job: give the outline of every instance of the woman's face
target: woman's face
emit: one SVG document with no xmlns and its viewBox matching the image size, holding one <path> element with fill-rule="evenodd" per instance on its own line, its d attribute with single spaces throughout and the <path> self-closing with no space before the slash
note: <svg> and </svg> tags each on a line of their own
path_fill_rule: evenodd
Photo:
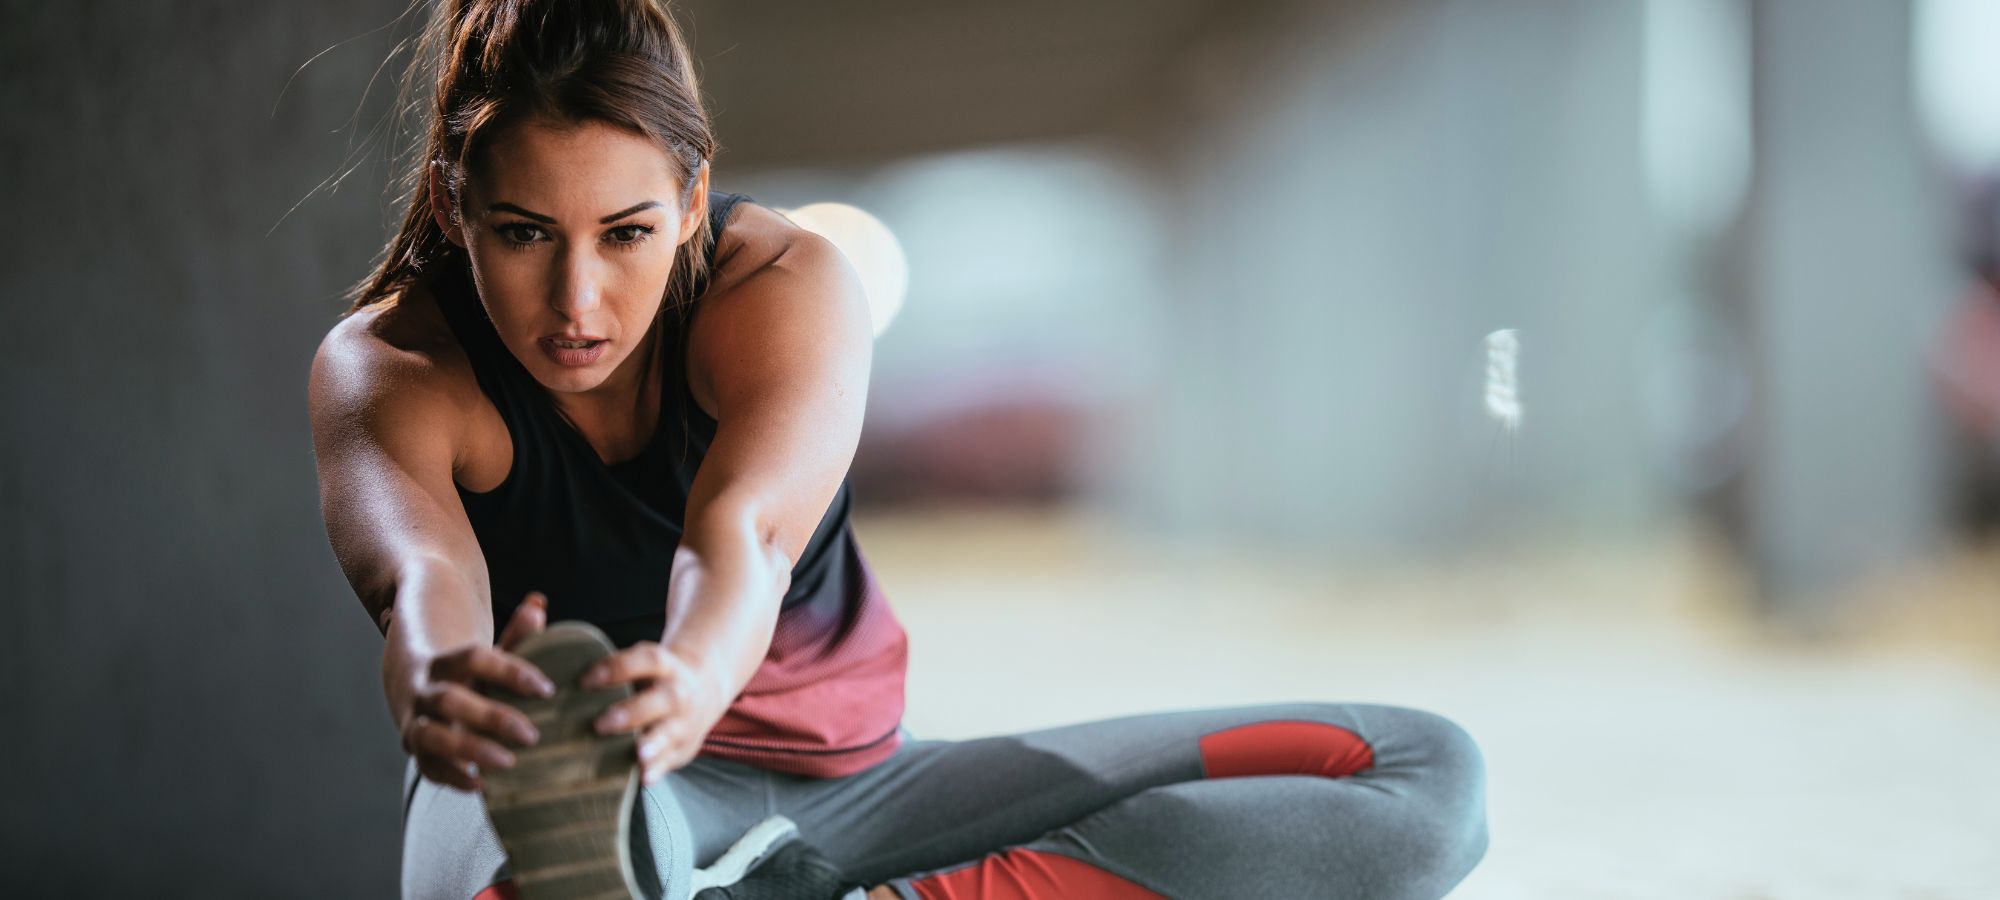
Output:
<svg viewBox="0 0 2000 900">
<path fill-rule="evenodd" d="M 618 383 L 635 383 L 645 357 L 633 354 L 649 335 L 671 275 L 678 245 L 689 238 L 700 221 L 698 210 L 679 208 L 680 180 L 667 153 L 643 136 L 602 122 L 562 125 L 531 121 L 511 127 L 489 145 L 483 165 L 465 187 L 462 229 L 440 218 L 448 237 L 467 250 L 480 296 L 503 342 L 543 386 L 557 392 L 580 393 L 597 389 L 619 373 Z M 693 205 L 706 190 L 706 171 L 689 201 Z"/>
</svg>

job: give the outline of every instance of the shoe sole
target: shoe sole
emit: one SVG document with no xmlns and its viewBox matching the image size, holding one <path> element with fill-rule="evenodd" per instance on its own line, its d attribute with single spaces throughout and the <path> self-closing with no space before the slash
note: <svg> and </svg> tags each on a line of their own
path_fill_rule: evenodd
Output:
<svg viewBox="0 0 2000 900">
<path fill-rule="evenodd" d="M 584 622 L 560 622 L 523 641 L 514 652 L 542 670 L 557 688 L 550 698 L 523 697 L 501 688 L 488 695 L 522 711 L 541 733 L 537 745 L 515 750 L 515 767 L 481 771 L 486 811 L 507 856 L 513 884 L 523 900 L 630 900 L 639 894 L 630 856 L 629 825 L 641 781 L 633 734 L 597 735 L 592 723 L 607 707 L 633 694 L 630 684 L 595 690 L 578 689 L 577 681 L 592 664 L 613 654 L 616 648 L 600 630 Z"/>
</svg>

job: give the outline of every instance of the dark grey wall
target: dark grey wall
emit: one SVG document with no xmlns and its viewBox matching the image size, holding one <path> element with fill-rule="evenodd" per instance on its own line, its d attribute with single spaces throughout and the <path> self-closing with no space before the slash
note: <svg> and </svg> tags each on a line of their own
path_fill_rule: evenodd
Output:
<svg viewBox="0 0 2000 900">
<path fill-rule="evenodd" d="M 304 400 L 311 351 L 339 311 L 338 291 L 362 272 L 383 238 L 382 166 L 365 167 L 339 192 L 314 197 L 278 225 L 286 210 L 339 168 L 353 131 L 331 134 L 350 114 L 390 41 L 381 33 L 335 50 L 303 72 L 276 104 L 288 76 L 318 50 L 395 18 L 397 3 L 288 4 L 10 3 L 0 35 L 0 171 L 5 179 L 0 376 L 0 575 L 4 575 L 4 631 L 0 843 L 10 896 L 376 897 L 393 895 L 399 846 L 399 754 L 378 686 L 379 638 L 334 566 L 320 523 Z M 384 110 L 383 82 L 365 113 Z"/>
</svg>

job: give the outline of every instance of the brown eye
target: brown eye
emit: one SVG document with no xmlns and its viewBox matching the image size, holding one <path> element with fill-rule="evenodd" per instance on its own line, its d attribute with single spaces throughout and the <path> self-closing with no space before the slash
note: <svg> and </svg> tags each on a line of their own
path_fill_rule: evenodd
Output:
<svg viewBox="0 0 2000 900">
<path fill-rule="evenodd" d="M 648 239 L 653 232 L 652 227 L 639 225 L 630 225 L 612 229 L 606 233 L 612 244 L 627 247 L 637 245 Z"/>
<path fill-rule="evenodd" d="M 519 223 L 513 223 L 497 226 L 494 230 L 511 243 L 518 245 L 526 245 L 536 242 L 536 237 L 541 231 L 540 227 Z"/>
</svg>

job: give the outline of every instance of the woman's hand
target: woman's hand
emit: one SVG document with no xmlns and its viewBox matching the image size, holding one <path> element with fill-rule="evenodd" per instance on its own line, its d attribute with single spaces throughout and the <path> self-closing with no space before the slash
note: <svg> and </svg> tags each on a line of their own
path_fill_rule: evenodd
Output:
<svg viewBox="0 0 2000 900">
<path fill-rule="evenodd" d="M 721 718 L 733 698 L 724 695 L 727 689 L 724 677 L 695 664 L 655 642 L 641 642 L 603 660 L 586 672 L 579 684 L 587 690 L 632 682 L 636 688 L 635 695 L 608 708 L 594 724 L 600 734 L 638 732 L 638 752 L 646 784 L 652 784 L 693 759 L 714 724 Z"/>
<path fill-rule="evenodd" d="M 400 729 L 403 749 L 415 757 L 420 773 L 434 781 L 469 791 L 480 790 L 480 768 L 509 768 L 516 762 L 513 754 L 500 742 L 504 741 L 523 748 L 539 741 L 539 733 L 521 711 L 480 694 L 480 685 L 499 685 L 523 696 L 548 697 L 554 687 L 536 666 L 510 652 L 521 641 L 546 627 L 546 597 L 531 592 L 515 611 L 496 646 L 476 645 L 433 657 L 425 668 L 426 676 L 413 693 L 409 714 Z"/>
</svg>

